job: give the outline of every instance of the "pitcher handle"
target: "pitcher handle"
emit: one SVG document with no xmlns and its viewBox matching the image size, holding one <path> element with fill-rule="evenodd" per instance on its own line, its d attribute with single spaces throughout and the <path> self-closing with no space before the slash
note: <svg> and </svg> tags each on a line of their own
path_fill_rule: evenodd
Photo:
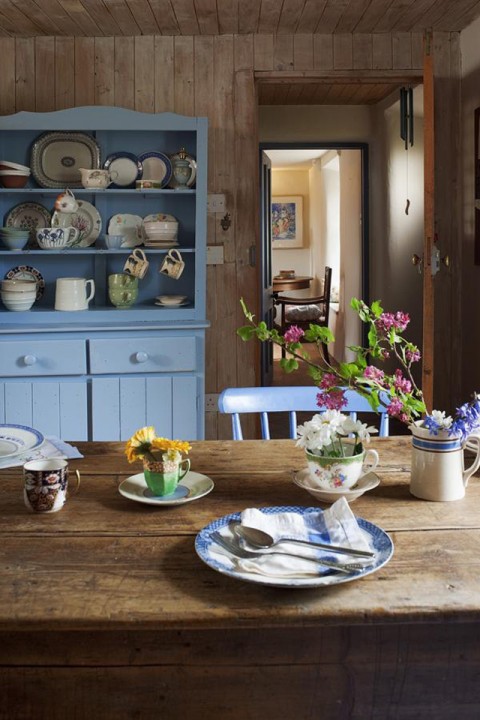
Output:
<svg viewBox="0 0 480 720">
<path fill-rule="evenodd" d="M 94 296 L 95 292 L 95 284 L 93 279 L 90 279 L 86 281 L 86 286 L 90 285 L 91 291 L 90 289 L 90 293 L 87 297 L 86 299 L 87 305 Z"/>
<path fill-rule="evenodd" d="M 467 487 L 469 479 L 477 470 L 480 466 L 480 438 L 476 435 L 469 435 L 466 440 L 465 445 L 467 444 L 476 446 L 476 456 L 472 464 L 468 468 L 464 469 L 463 476 L 463 481 L 464 487 Z"/>
</svg>

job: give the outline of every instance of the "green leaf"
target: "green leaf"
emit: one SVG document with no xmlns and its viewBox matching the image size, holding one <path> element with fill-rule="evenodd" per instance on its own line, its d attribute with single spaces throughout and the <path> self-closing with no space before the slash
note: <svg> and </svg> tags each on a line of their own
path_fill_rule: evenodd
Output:
<svg viewBox="0 0 480 720">
<path fill-rule="evenodd" d="M 256 333 L 256 329 L 254 327 L 250 326 L 244 326 L 242 327 L 237 329 L 237 334 L 243 339 L 241 340 L 247 341 L 251 339 Z"/>
<path fill-rule="evenodd" d="M 312 324 L 310 324 L 308 330 L 306 330 L 304 337 L 308 342 L 315 342 L 326 343 L 333 342 L 335 338 L 333 334 L 329 328 Z"/>
<path fill-rule="evenodd" d="M 376 300 L 372 302 L 371 307 L 372 314 L 373 314 L 375 318 L 376 318 L 380 317 L 383 312 L 383 309 L 380 303 L 380 301 Z"/>
<path fill-rule="evenodd" d="M 294 358 L 281 358 L 280 361 L 280 366 L 285 373 L 290 373 L 298 369 L 299 365 L 297 360 Z"/>
</svg>

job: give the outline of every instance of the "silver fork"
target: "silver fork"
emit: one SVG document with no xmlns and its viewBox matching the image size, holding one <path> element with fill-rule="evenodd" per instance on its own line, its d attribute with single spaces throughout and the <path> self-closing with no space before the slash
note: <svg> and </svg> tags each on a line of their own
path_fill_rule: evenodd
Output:
<svg viewBox="0 0 480 720">
<path fill-rule="evenodd" d="M 233 541 L 221 535 L 217 530 L 210 534 L 210 539 L 233 555 L 240 558 L 249 558 L 249 559 L 261 557 L 267 555 L 280 555 L 290 557 L 294 557 L 322 565 L 349 575 L 352 571 L 360 570 L 365 567 L 359 563 L 355 563 L 341 564 L 326 560 L 276 550 L 267 552 L 255 552 L 246 550 Z"/>
</svg>

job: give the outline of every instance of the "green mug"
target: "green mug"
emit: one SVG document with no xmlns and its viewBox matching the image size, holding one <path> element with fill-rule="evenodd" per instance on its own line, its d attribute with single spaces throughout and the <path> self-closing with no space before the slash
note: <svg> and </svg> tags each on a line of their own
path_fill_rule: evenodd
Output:
<svg viewBox="0 0 480 720">
<path fill-rule="evenodd" d="M 144 460 L 144 475 L 147 486 L 154 496 L 160 497 L 172 494 L 174 493 L 179 482 L 190 470 L 190 459 L 186 459 L 179 461 L 148 461 Z M 182 466 L 186 466 L 184 470 Z"/>
</svg>

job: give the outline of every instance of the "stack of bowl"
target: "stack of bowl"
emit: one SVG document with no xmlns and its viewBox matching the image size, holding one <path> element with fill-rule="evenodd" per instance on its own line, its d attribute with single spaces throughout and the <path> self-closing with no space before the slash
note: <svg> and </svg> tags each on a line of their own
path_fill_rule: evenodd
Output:
<svg viewBox="0 0 480 720">
<path fill-rule="evenodd" d="M 143 232 L 145 237 L 144 244 L 146 247 L 157 248 L 172 248 L 178 246 L 177 238 L 178 234 L 178 221 L 173 218 L 170 220 L 155 220 L 149 221 L 145 220 L 143 223 Z"/>
<path fill-rule="evenodd" d="M 33 280 L 6 280 L 1 281 L 0 296 L 2 301 L 6 308 L 12 311 L 25 311 L 30 310 L 36 299 L 37 291 L 37 283 Z"/>
<path fill-rule="evenodd" d="M 11 250 L 22 250 L 28 242 L 30 235 L 30 231 L 21 229 L 8 227 L 2 227 L 0 230 L 0 244 Z"/>
<path fill-rule="evenodd" d="M 0 182 L 3 187 L 8 188 L 23 188 L 27 183 L 31 173 L 30 167 L 15 163 L 3 160 L 0 160 Z"/>
</svg>

